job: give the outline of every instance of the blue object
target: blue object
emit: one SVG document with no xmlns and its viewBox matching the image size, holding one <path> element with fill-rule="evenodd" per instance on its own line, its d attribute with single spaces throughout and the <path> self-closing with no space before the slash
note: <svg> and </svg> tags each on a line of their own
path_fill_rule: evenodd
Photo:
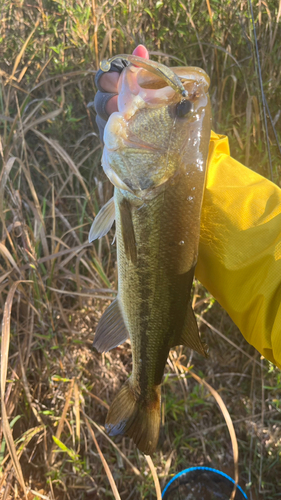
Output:
<svg viewBox="0 0 281 500">
<path fill-rule="evenodd" d="M 229 480 L 234 486 L 235 482 L 231 477 L 224 473 L 218 470 L 212 468 L 206 467 L 196 466 L 198 467 L 192 467 L 184 470 L 174 476 L 168 483 L 164 489 L 162 493 L 162 498 L 163 500 L 164 496 L 168 489 L 171 484 L 178 478 L 184 474 L 194 471 L 198 470 L 215 472 L 216 473 L 222 476 L 228 480 Z M 241 493 L 246 500 L 248 500 L 247 496 L 238 484 L 237 488 Z"/>
</svg>

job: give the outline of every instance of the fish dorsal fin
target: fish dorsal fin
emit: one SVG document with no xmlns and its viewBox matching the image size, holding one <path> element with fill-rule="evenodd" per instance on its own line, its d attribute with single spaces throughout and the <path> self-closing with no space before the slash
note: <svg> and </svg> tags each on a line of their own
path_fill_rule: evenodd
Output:
<svg viewBox="0 0 281 500">
<path fill-rule="evenodd" d="M 93 347 L 99 352 L 106 352 L 121 344 L 126 341 L 129 335 L 124 322 L 122 313 L 119 305 L 118 296 L 110 305 L 106 310 L 102 316 L 98 324 L 96 331 L 95 338 L 93 343 Z"/>
<path fill-rule="evenodd" d="M 124 197 L 119 205 L 120 212 L 121 226 L 122 236 L 124 244 L 125 252 L 127 257 L 133 264 L 137 264 L 137 250 L 134 229 L 133 223 L 132 216 L 131 206 L 129 201 Z"/>
<path fill-rule="evenodd" d="M 200 339 L 198 327 L 194 312 L 192 308 L 191 304 L 189 301 L 183 330 L 180 338 L 176 345 L 183 345 L 188 347 L 196 351 L 201 354 L 205 357 L 208 357 L 208 346 L 204 343 Z"/>
<path fill-rule="evenodd" d="M 101 209 L 97 215 L 90 229 L 89 236 L 89 244 L 93 241 L 106 235 L 111 228 L 115 218 L 115 210 L 114 197 L 112 197 Z"/>
</svg>

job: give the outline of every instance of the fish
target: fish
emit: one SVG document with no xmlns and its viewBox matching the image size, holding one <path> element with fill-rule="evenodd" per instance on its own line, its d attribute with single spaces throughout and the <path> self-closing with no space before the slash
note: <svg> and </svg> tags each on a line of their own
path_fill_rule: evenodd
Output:
<svg viewBox="0 0 281 500">
<path fill-rule="evenodd" d="M 99 212 L 94 221 L 89 234 L 90 242 L 105 235 L 116 221 L 116 230 L 118 281 L 118 296 L 104 312 L 97 326 L 93 347 L 99 352 L 107 352 L 130 338 L 132 351 L 132 373 L 115 397 L 109 409 L 105 425 L 109 436 L 126 435 L 130 437 L 141 452 L 150 456 L 156 449 L 160 432 L 161 383 L 170 349 L 178 345 L 184 345 L 207 357 L 208 347 L 201 341 L 195 316 L 191 304 L 191 292 L 198 251 L 200 228 L 200 218 L 204 188 L 211 127 L 211 110 L 208 90 L 210 81 L 208 76 L 201 68 L 189 67 L 168 68 L 155 62 L 150 66 L 150 61 L 135 57 L 123 71 L 119 80 L 118 111 L 110 116 L 104 131 L 103 170 L 114 186 L 114 195 Z"/>
</svg>

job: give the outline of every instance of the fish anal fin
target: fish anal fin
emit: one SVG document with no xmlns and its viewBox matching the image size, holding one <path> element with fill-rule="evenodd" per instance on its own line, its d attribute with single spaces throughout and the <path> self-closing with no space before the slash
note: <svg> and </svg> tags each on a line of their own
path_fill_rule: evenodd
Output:
<svg viewBox="0 0 281 500">
<path fill-rule="evenodd" d="M 119 206 L 120 211 L 121 227 L 122 234 L 126 256 L 133 264 L 137 264 L 137 250 L 134 229 L 133 223 L 132 216 L 131 206 L 129 202 L 126 198 L 123 198 Z"/>
<path fill-rule="evenodd" d="M 101 318 L 98 324 L 96 331 L 95 338 L 93 343 L 93 347 L 99 352 L 106 352 L 121 344 L 126 341 L 129 335 L 124 322 L 122 313 L 119 304 L 117 297 L 109 306 L 104 313 Z"/>
<path fill-rule="evenodd" d="M 160 423 L 161 390 L 161 386 L 155 386 L 149 402 L 144 402 L 140 395 L 136 392 L 131 384 L 129 379 L 122 387 L 110 407 L 107 417 L 105 426 L 106 430 L 110 436 L 121 435 L 126 435 L 132 438 L 138 449 L 147 455 L 151 455 L 155 451 L 159 437 Z"/>
<path fill-rule="evenodd" d="M 207 358 L 208 356 L 208 345 L 201 341 L 198 327 L 195 315 L 190 302 L 189 301 L 183 330 L 180 338 L 177 340 L 176 345 L 183 345 L 188 347 L 196 351 L 200 354 Z"/>
<path fill-rule="evenodd" d="M 115 218 L 115 210 L 114 197 L 112 197 L 101 209 L 97 215 L 90 229 L 88 238 L 90 243 L 95 240 L 102 237 L 108 233 L 112 226 Z"/>
</svg>

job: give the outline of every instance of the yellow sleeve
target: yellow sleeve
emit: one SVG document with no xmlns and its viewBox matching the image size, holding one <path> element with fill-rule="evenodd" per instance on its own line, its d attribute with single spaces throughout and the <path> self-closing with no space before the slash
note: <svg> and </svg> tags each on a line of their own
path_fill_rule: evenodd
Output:
<svg viewBox="0 0 281 500">
<path fill-rule="evenodd" d="M 228 140 L 226 136 L 218 135 L 212 132 L 209 153 L 207 178 L 202 210 L 201 228 L 198 263 L 194 274 L 225 309 L 238 327 L 245 338 L 252 345 L 266 358 L 281 368 L 281 189 L 271 182 L 230 157 Z"/>
</svg>

